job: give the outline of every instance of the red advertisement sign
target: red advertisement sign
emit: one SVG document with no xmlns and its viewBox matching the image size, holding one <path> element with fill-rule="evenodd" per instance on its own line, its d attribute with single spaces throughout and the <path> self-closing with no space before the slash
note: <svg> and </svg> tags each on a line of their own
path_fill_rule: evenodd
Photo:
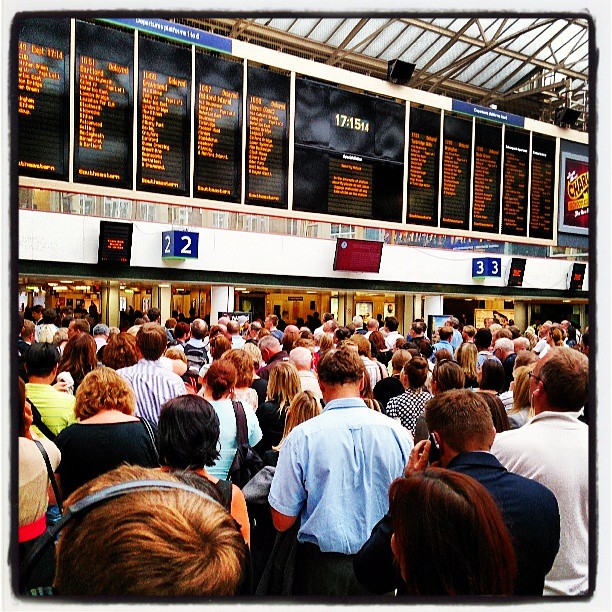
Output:
<svg viewBox="0 0 612 612">
<path fill-rule="evenodd" d="M 564 189 L 564 225 L 577 228 L 588 228 L 589 218 L 589 167 L 588 162 L 567 158 L 565 164 Z"/>
</svg>

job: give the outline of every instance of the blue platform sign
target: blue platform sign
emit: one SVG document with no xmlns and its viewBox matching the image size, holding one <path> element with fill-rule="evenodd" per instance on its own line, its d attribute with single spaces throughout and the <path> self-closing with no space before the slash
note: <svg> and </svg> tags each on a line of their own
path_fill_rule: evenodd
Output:
<svg viewBox="0 0 612 612">
<path fill-rule="evenodd" d="M 524 128 L 525 121 L 524 117 L 495 109 L 489 107 L 485 107 L 453 99 L 452 102 L 452 110 L 456 112 L 473 116 L 494 122 Z"/>
<path fill-rule="evenodd" d="M 185 259 L 198 258 L 198 244 L 199 234 L 196 232 L 190 232 L 178 230 L 171 230 L 162 233 L 162 259 Z"/>
<path fill-rule="evenodd" d="M 501 277 L 501 258 L 484 257 L 472 258 L 472 278 L 495 277 Z"/>
</svg>

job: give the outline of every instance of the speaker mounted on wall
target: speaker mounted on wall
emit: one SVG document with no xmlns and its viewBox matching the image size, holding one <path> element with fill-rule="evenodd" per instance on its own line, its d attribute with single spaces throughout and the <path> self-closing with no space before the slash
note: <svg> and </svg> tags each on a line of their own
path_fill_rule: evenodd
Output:
<svg viewBox="0 0 612 612">
<path fill-rule="evenodd" d="M 398 84 L 406 85 L 410 80 L 416 67 L 416 64 L 395 59 L 395 60 L 388 60 L 387 77 L 388 81 Z"/>
<path fill-rule="evenodd" d="M 554 122 L 556 126 L 563 127 L 571 127 L 575 125 L 578 120 L 580 116 L 580 111 L 576 109 L 569 108 L 565 106 L 561 106 L 555 110 L 555 115 Z"/>
</svg>

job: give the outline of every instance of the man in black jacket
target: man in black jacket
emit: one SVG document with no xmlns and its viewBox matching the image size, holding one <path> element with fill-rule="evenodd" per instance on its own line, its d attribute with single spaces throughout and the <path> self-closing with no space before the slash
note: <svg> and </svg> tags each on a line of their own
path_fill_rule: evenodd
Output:
<svg viewBox="0 0 612 612">
<path fill-rule="evenodd" d="M 545 576 L 551 568 L 559 548 L 560 532 L 559 510 L 556 498 L 549 489 L 535 481 L 507 471 L 489 451 L 496 434 L 487 404 L 470 390 L 461 389 L 442 393 L 428 402 L 426 409 L 427 426 L 436 439 L 440 453 L 439 466 L 469 475 L 481 483 L 493 497 L 501 511 L 514 544 L 518 571 L 515 581 L 514 595 L 542 595 Z M 375 593 L 387 593 L 396 589 L 401 593 L 403 582 L 391 550 L 391 518 L 387 515 L 374 527 L 371 536 L 354 559 L 355 574 L 362 586 Z M 432 442 L 420 441 L 412 451 L 406 473 L 426 469 Z"/>
</svg>

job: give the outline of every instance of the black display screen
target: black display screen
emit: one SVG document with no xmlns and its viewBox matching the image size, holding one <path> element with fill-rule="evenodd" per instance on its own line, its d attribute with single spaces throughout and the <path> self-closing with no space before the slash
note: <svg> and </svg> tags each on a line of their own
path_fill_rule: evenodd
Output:
<svg viewBox="0 0 612 612">
<path fill-rule="evenodd" d="M 140 37 L 139 44 L 138 162 L 137 184 L 139 189 L 164 193 L 185 194 L 187 190 L 189 168 L 190 112 L 191 50 L 146 39 Z"/>
<path fill-rule="evenodd" d="M 502 129 L 497 127 L 477 122 L 475 128 L 474 160 L 473 199 L 472 230 L 499 233 L 499 216 L 501 165 Z"/>
<path fill-rule="evenodd" d="M 472 122 L 451 116 L 446 116 L 444 122 L 444 130 L 443 153 L 441 220 L 441 227 L 463 229 L 469 229 L 469 218 L 471 162 Z"/>
<path fill-rule="evenodd" d="M 241 63 L 216 58 L 199 53 L 196 57 L 196 125 L 194 183 L 194 195 L 211 199 L 240 202 L 242 100 L 243 68 Z"/>
<path fill-rule="evenodd" d="M 294 168 L 294 210 L 327 213 L 353 217 L 401 222 L 405 107 L 395 102 L 340 89 L 334 86 L 305 79 L 296 79 L 295 151 Z"/>
<path fill-rule="evenodd" d="M 130 265 L 133 228 L 133 224 L 120 222 L 100 221 L 100 228 L 98 258 L 98 263 L 112 263 L 126 265 Z"/>
<path fill-rule="evenodd" d="M 440 138 L 440 117 L 438 113 L 415 108 L 410 108 L 409 162 L 408 185 L 408 202 L 407 223 L 434 226 L 438 226 L 438 189 Z"/>
<path fill-rule="evenodd" d="M 553 231 L 555 160 L 556 146 L 553 140 L 538 137 L 534 135 L 532 139 L 532 151 L 531 174 L 529 229 L 529 236 L 534 238 L 553 239 Z"/>
<path fill-rule="evenodd" d="M 287 206 L 289 88 L 289 77 L 263 69 L 249 67 L 247 75 L 247 162 L 246 203 L 282 208 Z"/>
<path fill-rule="evenodd" d="M 507 285 L 511 287 L 520 287 L 523 285 L 524 275 L 526 264 L 526 260 L 519 258 L 512 258 L 510 266 Z"/>
<path fill-rule="evenodd" d="M 528 178 L 529 134 L 506 130 L 504 148 L 505 153 L 503 171 L 502 223 L 502 234 L 527 237 L 527 198 Z"/>
<path fill-rule="evenodd" d="M 18 116 L 18 159 L 19 173 L 28 176 L 66 180 L 68 176 L 69 91 L 70 20 L 66 19 L 56 19 L 22 18 L 19 23 L 18 44 L 17 106 Z"/>
<path fill-rule="evenodd" d="M 75 129 L 75 161 L 74 174 L 76 182 L 132 188 L 133 80 L 133 34 L 95 26 L 88 23 L 76 22 L 76 82 L 75 115 L 77 122 Z"/>
</svg>

